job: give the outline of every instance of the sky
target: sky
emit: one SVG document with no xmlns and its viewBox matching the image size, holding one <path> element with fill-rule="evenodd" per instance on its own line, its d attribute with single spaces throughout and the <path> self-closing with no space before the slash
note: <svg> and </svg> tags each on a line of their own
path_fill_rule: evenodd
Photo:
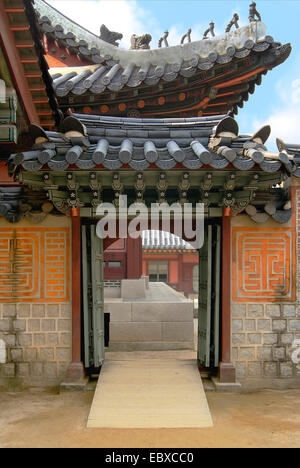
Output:
<svg viewBox="0 0 300 468">
<path fill-rule="evenodd" d="M 151 33 L 152 37 L 151 48 L 156 48 L 159 39 L 165 30 L 169 30 L 169 45 L 178 45 L 182 36 L 188 28 L 192 28 L 192 40 L 200 40 L 212 19 L 215 23 L 215 29 L 216 35 L 223 34 L 227 25 L 236 11 L 240 17 L 240 26 L 248 25 L 249 6 L 252 0 L 102 0 L 46 0 L 50 4 L 70 18 L 97 35 L 103 22 L 110 30 L 122 33 L 124 37 L 120 43 L 120 47 L 129 48 L 131 34 Z M 263 76 L 262 85 L 256 87 L 255 95 L 250 95 L 249 99 L 236 117 L 241 133 L 255 133 L 262 125 L 271 124 L 272 131 L 268 146 L 272 150 L 276 149 L 275 140 L 277 136 L 287 143 L 300 143 L 300 43 L 299 34 L 300 0 L 256 0 L 257 8 L 267 28 L 267 34 L 273 36 L 276 42 L 291 43 L 292 47 L 292 53 L 286 62 Z"/>
</svg>

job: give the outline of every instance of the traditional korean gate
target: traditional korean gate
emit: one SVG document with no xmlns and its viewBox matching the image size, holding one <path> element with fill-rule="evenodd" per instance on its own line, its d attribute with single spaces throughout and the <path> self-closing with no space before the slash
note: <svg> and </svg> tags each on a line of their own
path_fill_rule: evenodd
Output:
<svg viewBox="0 0 300 468">
<path fill-rule="evenodd" d="M 199 304 L 198 345 L 198 360 L 201 366 L 208 368 L 217 367 L 219 364 L 220 334 L 219 330 L 220 324 L 220 278 L 221 256 L 221 225 L 205 225 L 205 241 L 203 246 L 199 253 Z"/>
<path fill-rule="evenodd" d="M 86 368 L 99 368 L 102 364 L 104 360 L 104 303 L 103 280 L 103 240 L 96 236 L 96 225 L 82 226 L 82 252 L 83 302 L 84 332 L 84 360 Z"/>
</svg>

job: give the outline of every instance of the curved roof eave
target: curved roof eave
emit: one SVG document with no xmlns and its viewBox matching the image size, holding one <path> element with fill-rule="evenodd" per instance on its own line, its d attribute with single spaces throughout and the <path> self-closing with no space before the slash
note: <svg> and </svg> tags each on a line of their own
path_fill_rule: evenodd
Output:
<svg viewBox="0 0 300 468">
<path fill-rule="evenodd" d="M 157 66 L 180 63 L 184 61 L 191 61 L 196 58 L 205 59 L 209 57 L 211 53 L 217 54 L 221 56 L 246 48 L 250 48 L 257 42 L 266 40 L 266 26 L 261 22 L 253 22 L 246 26 L 232 31 L 216 38 L 203 40 L 162 48 L 143 50 L 129 50 L 117 47 L 102 40 L 94 34 L 88 31 L 84 28 L 68 18 L 48 4 L 43 0 L 35 0 L 35 8 L 41 16 L 48 17 L 52 24 L 63 26 L 64 32 L 73 33 L 78 41 L 85 40 L 88 44 L 90 48 L 96 48 L 105 60 L 111 60 L 117 63 L 124 69 L 131 63 L 140 68 L 147 63 Z"/>
</svg>

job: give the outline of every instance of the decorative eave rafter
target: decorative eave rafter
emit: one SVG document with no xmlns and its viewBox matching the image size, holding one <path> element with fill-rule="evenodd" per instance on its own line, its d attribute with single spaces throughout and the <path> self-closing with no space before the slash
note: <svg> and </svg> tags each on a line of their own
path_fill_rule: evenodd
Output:
<svg viewBox="0 0 300 468">
<path fill-rule="evenodd" d="M 17 92 L 22 103 L 29 123 L 35 123 L 46 128 L 53 128 L 55 124 L 55 118 L 58 120 L 57 102 L 55 98 L 52 86 L 52 80 L 48 71 L 48 66 L 45 60 L 42 39 L 36 20 L 35 12 L 33 8 L 32 0 L 19 0 L 12 5 L 6 0 L 0 0 L 0 34 L 1 46 L 4 52 Z"/>
</svg>

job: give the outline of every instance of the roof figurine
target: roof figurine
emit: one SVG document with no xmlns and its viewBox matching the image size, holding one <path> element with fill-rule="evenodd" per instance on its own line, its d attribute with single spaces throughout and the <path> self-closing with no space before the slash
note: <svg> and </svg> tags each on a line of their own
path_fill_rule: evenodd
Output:
<svg viewBox="0 0 300 468">
<path fill-rule="evenodd" d="M 100 28 L 100 39 L 117 47 L 119 47 L 119 43 L 117 41 L 121 40 L 123 37 L 123 35 L 121 33 L 110 31 L 103 23 Z"/>
<path fill-rule="evenodd" d="M 229 33 L 231 30 L 234 25 L 236 29 L 239 29 L 239 23 L 238 25 L 239 17 L 239 16 L 236 12 L 233 16 L 232 20 L 231 20 L 226 29 L 226 33 Z"/>
<path fill-rule="evenodd" d="M 169 32 L 167 29 L 164 33 L 164 35 L 159 39 L 158 46 L 160 48 L 162 47 L 162 43 L 164 43 L 165 47 L 169 47 L 169 46 L 167 39 L 168 35 L 169 37 Z"/>
<path fill-rule="evenodd" d="M 256 7 L 256 3 L 254 2 L 252 2 L 250 6 L 249 15 L 249 19 L 250 23 L 253 22 L 257 21 L 261 21 L 261 16 L 257 10 Z"/>
<path fill-rule="evenodd" d="M 144 34 L 140 36 L 133 34 L 131 37 L 131 45 L 130 49 L 133 50 L 146 49 L 150 49 L 150 43 L 152 39 L 152 36 L 149 34 Z"/>
<path fill-rule="evenodd" d="M 187 33 L 183 35 L 181 39 L 181 45 L 185 43 L 184 42 L 187 38 L 187 42 L 190 43 L 191 41 L 191 33 L 192 31 L 190 27 L 187 32 L 185 32 Z"/>
<path fill-rule="evenodd" d="M 214 28 L 215 24 L 212 20 L 209 25 L 209 28 L 204 32 L 203 39 L 207 39 L 209 37 L 207 37 L 209 33 L 210 33 L 212 37 L 216 37 L 215 36 Z"/>
</svg>

